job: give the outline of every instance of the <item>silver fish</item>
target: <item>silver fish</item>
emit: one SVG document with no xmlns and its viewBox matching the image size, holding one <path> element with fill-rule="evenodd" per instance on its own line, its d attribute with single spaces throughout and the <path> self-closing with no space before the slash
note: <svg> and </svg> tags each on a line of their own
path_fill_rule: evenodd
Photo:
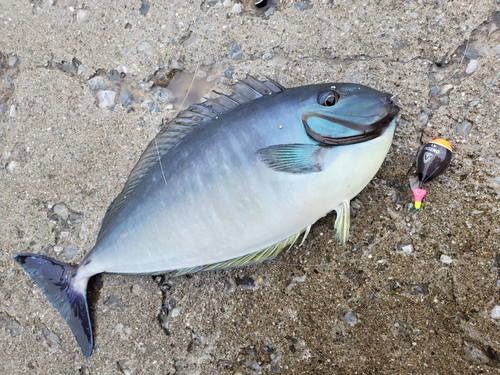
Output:
<svg viewBox="0 0 500 375">
<path fill-rule="evenodd" d="M 389 95 L 361 85 L 345 83 L 317 84 L 288 89 L 269 79 L 264 82 L 248 77 L 232 86 L 233 93 L 193 105 L 166 124 L 145 151 L 131 173 L 123 190 L 111 204 L 105 216 L 95 245 L 77 268 L 42 255 L 18 254 L 13 257 L 28 273 L 67 322 L 86 357 L 90 356 L 94 344 L 86 294 L 88 279 L 98 273 L 143 274 L 157 274 L 177 270 L 176 275 L 252 264 L 275 257 L 280 251 L 294 243 L 312 224 L 332 210 L 338 211 L 335 225 L 338 240 L 345 243 L 348 239 L 349 223 L 349 201 L 365 187 L 377 172 L 391 146 L 398 108 Z"/>
</svg>

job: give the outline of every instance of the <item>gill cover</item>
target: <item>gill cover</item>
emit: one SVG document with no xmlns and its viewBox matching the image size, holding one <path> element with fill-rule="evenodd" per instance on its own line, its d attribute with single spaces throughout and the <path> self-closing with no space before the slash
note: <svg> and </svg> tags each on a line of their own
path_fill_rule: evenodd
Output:
<svg viewBox="0 0 500 375">
<path fill-rule="evenodd" d="M 302 115 L 302 120 L 307 134 L 315 140 L 326 145 L 348 145 L 367 141 L 381 135 L 399 111 L 399 107 L 392 101 L 389 95 L 362 85 L 345 83 L 339 83 L 323 89 L 318 92 L 315 105 Z"/>
</svg>

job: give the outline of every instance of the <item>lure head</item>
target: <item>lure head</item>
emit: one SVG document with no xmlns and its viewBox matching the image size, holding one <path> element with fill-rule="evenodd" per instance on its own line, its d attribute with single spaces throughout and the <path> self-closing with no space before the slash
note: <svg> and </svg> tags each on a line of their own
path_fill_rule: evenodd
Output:
<svg viewBox="0 0 500 375">
<path fill-rule="evenodd" d="M 306 131 L 309 136 L 319 142 L 328 145 L 347 145 L 365 142 L 378 137 L 384 133 L 399 112 L 399 108 L 392 100 L 390 95 L 362 85 L 346 83 L 329 84 L 309 86 L 312 90 L 309 97 L 305 102 L 305 109 L 302 113 L 302 120 Z"/>
</svg>

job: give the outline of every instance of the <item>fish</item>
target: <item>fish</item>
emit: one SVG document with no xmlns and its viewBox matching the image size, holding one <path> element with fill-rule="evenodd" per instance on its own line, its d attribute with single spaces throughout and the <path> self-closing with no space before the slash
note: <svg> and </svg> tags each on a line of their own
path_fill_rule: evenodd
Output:
<svg viewBox="0 0 500 375">
<path fill-rule="evenodd" d="M 15 254 L 14 259 L 30 276 L 68 324 L 85 357 L 91 356 L 94 342 L 87 298 L 87 283 L 92 276 L 102 273 L 152 275 L 175 272 L 174 276 L 254 264 L 276 257 L 282 250 L 291 246 L 304 234 L 303 242 L 312 224 L 333 210 L 337 213 L 334 225 L 337 239 L 344 244 L 348 240 L 350 219 L 349 203 L 370 181 L 380 168 L 392 143 L 399 108 L 390 95 L 363 85 L 350 83 L 327 83 L 307 85 L 288 89 L 269 78 L 262 81 L 248 75 L 230 87 L 232 94 L 217 93 L 217 97 L 192 105 L 165 124 L 148 146 L 131 172 L 122 191 L 113 201 L 105 214 L 95 245 L 78 266 L 67 264 L 44 255 L 25 253 Z"/>
</svg>

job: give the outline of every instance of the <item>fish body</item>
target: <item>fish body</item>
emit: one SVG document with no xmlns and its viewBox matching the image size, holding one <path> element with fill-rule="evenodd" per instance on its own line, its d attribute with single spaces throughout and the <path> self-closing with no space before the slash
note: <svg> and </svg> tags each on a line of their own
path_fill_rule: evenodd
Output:
<svg viewBox="0 0 500 375">
<path fill-rule="evenodd" d="M 79 267 L 73 267 L 43 256 L 31 254 L 19 254 L 14 257 L 37 283 L 68 323 L 86 356 L 91 354 L 93 342 L 86 298 L 86 286 L 90 277 L 98 273 L 155 274 L 176 270 L 180 274 L 249 264 L 273 257 L 285 247 L 290 245 L 316 221 L 335 208 L 338 214 L 336 225 L 339 239 L 345 243 L 348 233 L 348 202 L 366 186 L 380 167 L 391 145 L 398 108 L 386 94 L 357 84 L 319 84 L 286 89 L 270 79 L 264 82 L 248 77 L 234 86 L 234 94 L 217 98 L 192 106 L 166 125 L 148 147 L 132 172 L 122 192 L 111 205 L 105 217 L 95 246 L 84 259 Z"/>
</svg>

